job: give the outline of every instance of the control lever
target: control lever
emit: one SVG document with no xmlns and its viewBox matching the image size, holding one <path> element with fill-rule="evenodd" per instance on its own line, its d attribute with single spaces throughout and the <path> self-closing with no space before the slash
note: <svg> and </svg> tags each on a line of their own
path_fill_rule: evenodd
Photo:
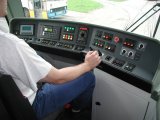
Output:
<svg viewBox="0 0 160 120">
<path fill-rule="evenodd" d="M 99 56 L 102 56 L 102 54 L 100 50 L 96 51 L 98 52 Z M 95 50 L 91 47 L 90 46 L 90 51 L 94 51 Z"/>
<path fill-rule="evenodd" d="M 90 51 L 94 51 L 92 47 L 88 47 L 90 48 Z"/>
<path fill-rule="evenodd" d="M 98 50 L 99 57 L 100 56 L 102 56 L 102 54 L 100 50 Z"/>
<path fill-rule="evenodd" d="M 86 49 L 82 51 L 83 57 L 87 54 L 88 51 L 95 51 L 94 50 L 92 47 L 89 47 L 89 49 L 90 50 Z M 98 53 L 101 58 L 103 54 L 102 53 L 100 50 L 97 50 Z M 98 67 L 102 68 L 102 66 L 100 64 Z"/>
<path fill-rule="evenodd" d="M 92 47 L 89 47 L 89 49 L 86 49 L 82 51 L 83 55 L 85 56 L 86 55 L 88 51 L 94 51 Z"/>
<path fill-rule="evenodd" d="M 88 51 L 87 50 L 83 50 L 82 52 L 84 55 L 85 56 Z M 97 51 L 100 57 L 101 55 L 102 57 L 102 54 L 100 50 L 97 50 Z M 91 47 L 89 47 L 89 51 L 93 51 L 95 50 Z"/>
</svg>

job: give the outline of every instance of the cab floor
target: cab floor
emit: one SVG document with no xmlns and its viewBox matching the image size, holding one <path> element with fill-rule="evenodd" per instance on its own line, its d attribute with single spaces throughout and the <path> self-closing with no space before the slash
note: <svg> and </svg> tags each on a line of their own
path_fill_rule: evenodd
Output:
<svg viewBox="0 0 160 120">
<path fill-rule="evenodd" d="M 91 111 L 89 110 L 85 110 L 79 113 L 73 113 L 70 111 L 66 110 L 64 111 L 63 111 L 57 119 L 58 120 L 91 120 Z"/>
</svg>

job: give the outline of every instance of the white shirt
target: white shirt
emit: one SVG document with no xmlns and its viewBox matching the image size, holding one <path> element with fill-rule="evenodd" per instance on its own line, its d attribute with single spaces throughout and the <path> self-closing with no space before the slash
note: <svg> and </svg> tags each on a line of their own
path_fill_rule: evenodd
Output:
<svg viewBox="0 0 160 120">
<path fill-rule="evenodd" d="M 37 90 L 37 85 L 36 83 L 43 78 L 48 74 L 52 67 L 52 65 L 47 62 L 36 53 L 35 50 L 30 47 L 24 40 L 20 39 L 14 35 L 10 34 L 11 33 L 6 33 L 1 30 L 1 25 L 0 28 L 0 72 L 2 73 L 11 75 L 18 87 L 24 96 L 26 96 L 29 100 L 31 104 L 33 103 Z"/>
<path fill-rule="evenodd" d="M 9 32 L 9 27 L 5 18 L 6 17 L 0 17 L 0 29 L 5 32 Z"/>
</svg>

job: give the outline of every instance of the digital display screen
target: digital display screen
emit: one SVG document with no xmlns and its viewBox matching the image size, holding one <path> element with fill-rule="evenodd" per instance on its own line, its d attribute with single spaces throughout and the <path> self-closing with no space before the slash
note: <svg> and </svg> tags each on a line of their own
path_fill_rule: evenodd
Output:
<svg viewBox="0 0 160 120">
<path fill-rule="evenodd" d="M 47 32 L 53 32 L 53 31 L 52 27 L 48 27 L 44 26 L 44 31 Z"/>
<path fill-rule="evenodd" d="M 59 40 L 61 27 L 57 26 L 45 25 L 42 26 L 42 31 L 41 35 L 45 38 L 48 38 L 54 40 Z"/>
<path fill-rule="evenodd" d="M 23 26 L 22 29 L 23 30 L 31 31 L 32 30 L 31 26 Z"/>
<path fill-rule="evenodd" d="M 34 26 L 32 25 L 20 25 L 20 35 L 33 35 L 33 30 Z"/>
</svg>

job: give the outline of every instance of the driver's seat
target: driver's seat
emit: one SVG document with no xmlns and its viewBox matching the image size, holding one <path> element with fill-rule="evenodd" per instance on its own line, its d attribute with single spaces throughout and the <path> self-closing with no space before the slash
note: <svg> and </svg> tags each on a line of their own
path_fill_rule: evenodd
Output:
<svg viewBox="0 0 160 120">
<path fill-rule="evenodd" d="M 0 113 L 0 117 L 4 117 L 4 114 L 1 113 L 6 113 L 7 120 L 10 118 L 12 120 L 37 120 L 36 116 L 33 109 L 28 100 L 28 99 L 23 96 L 19 89 L 10 75 L 8 75 L 0 74 L 0 101 L 2 106 L 3 104 L 3 110 L 1 106 L 0 111 L 4 111 Z M 61 111 L 56 112 L 46 117 L 44 120 L 55 120 Z M 6 118 L 2 118 L 4 119 Z"/>
</svg>

